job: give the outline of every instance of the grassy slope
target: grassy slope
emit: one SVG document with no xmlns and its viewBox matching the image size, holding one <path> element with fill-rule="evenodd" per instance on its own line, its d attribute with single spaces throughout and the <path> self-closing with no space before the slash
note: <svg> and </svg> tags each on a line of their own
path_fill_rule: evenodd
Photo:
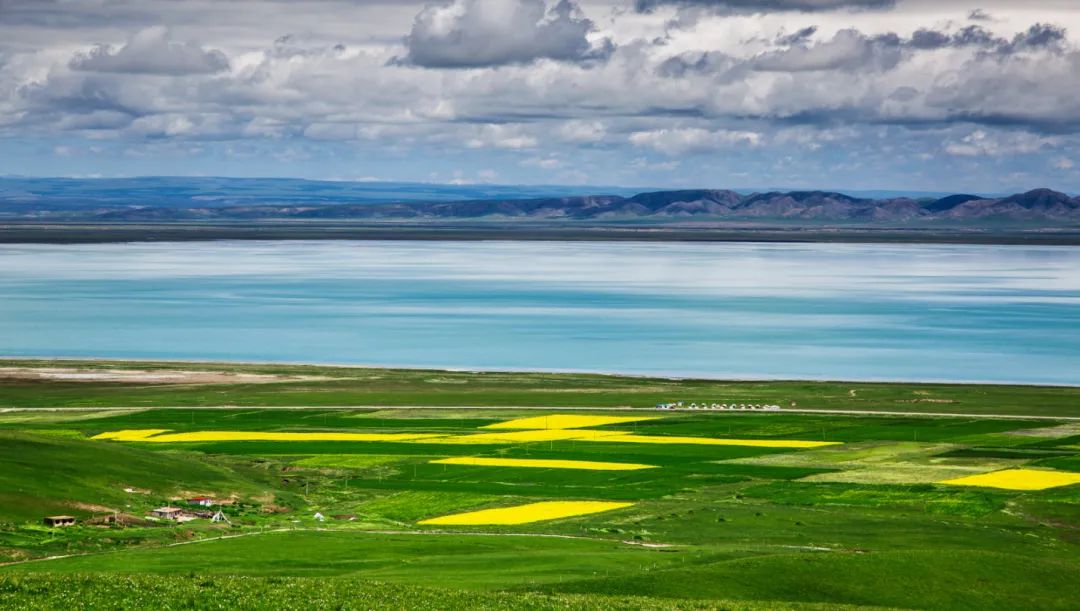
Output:
<svg viewBox="0 0 1080 611">
<path fill-rule="evenodd" d="M 131 446 L 97 443 L 62 437 L 0 431 L 0 521 L 40 520 L 44 514 L 59 513 L 87 517 L 96 512 L 88 508 L 91 504 L 128 512 L 127 506 L 153 504 L 183 491 L 202 491 L 226 495 L 230 493 L 253 493 L 261 488 L 229 470 L 171 453 L 153 452 Z M 149 490 L 150 494 L 130 494 L 123 491 L 126 486 Z"/>
<path fill-rule="evenodd" d="M 518 537 L 493 538 L 464 535 L 423 536 L 300 532 L 271 534 L 161 549 L 148 549 L 20 565 L 10 572 L 141 574 L 198 573 L 204 575 L 292 576 L 372 579 L 406 586 L 416 584 L 453 589 L 638 596 L 681 599 L 790 600 L 835 604 L 861 604 L 940 609 L 1070 609 L 1075 601 L 1069 596 L 1080 579 L 1080 566 L 1064 558 L 1032 558 L 982 550 L 904 550 L 857 553 L 816 553 L 796 552 L 749 556 L 709 554 L 697 551 L 659 551 L 612 542 Z M 1016 587 L 1019 582 L 1039 587 Z"/>
<path fill-rule="evenodd" d="M 768 603 L 738 601 L 660 600 L 636 597 L 528 594 L 518 593 L 465 591 L 354 580 L 330 580 L 306 578 L 259 578 L 255 577 L 158 575 L 152 576 L 80 575 L 47 575 L 0 575 L 0 608 L 37 610 L 72 609 L 153 609 L 163 611 L 196 609 L 357 610 L 385 609 L 445 610 L 468 609 L 518 609 L 534 611 L 571 608 L 586 611 L 615 609 L 664 611 L 704 609 L 724 609 L 729 611 L 847 609 L 833 605 Z M 72 593 L 77 593 L 77 603 L 73 603 Z"/>
<path fill-rule="evenodd" d="M 307 366 L 164 363 L 62 362 L 63 366 L 220 370 L 328 376 L 334 380 L 266 384 L 166 385 L 126 383 L 71 383 L 0 380 L 0 406 L 36 407 L 153 406 L 366 406 L 537 406 L 650 407 L 659 401 L 777 403 L 785 406 L 795 400 L 801 408 L 1067 416 L 1080 416 L 1080 388 L 826 382 L 732 382 L 638 378 L 576 374 L 490 373 L 344 368 Z M 55 366 L 58 361 L 8 361 L 4 365 Z"/>
</svg>

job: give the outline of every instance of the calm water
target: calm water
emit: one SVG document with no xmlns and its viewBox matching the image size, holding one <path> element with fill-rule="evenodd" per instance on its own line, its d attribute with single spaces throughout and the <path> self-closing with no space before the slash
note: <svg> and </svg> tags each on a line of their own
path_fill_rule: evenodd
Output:
<svg viewBox="0 0 1080 611">
<path fill-rule="evenodd" d="M 290 361 L 473 368 L 578 370 L 749 378 L 969 380 L 1080 384 L 1080 249 L 1067 247 L 584 243 L 220 242 L 204 243 L 0 246 L 0 355 Z"/>
</svg>

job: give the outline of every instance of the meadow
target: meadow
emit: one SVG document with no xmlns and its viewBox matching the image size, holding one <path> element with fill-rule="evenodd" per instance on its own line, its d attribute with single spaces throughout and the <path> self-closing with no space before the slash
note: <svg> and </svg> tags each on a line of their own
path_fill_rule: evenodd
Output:
<svg viewBox="0 0 1080 611">
<path fill-rule="evenodd" d="M 787 608 L 1070 609 L 1080 580 L 1080 433 L 1074 390 L 1022 387 L 677 381 L 552 374 L 497 374 L 252 366 L 248 371 L 302 372 L 327 379 L 251 384 L 182 384 L 0 380 L 0 405 L 46 408 L 0 412 L 0 607 L 52 608 L 74 596 L 89 608 L 258 608 L 272 598 L 278 608 Z M 653 403 L 713 398 L 831 410 L 837 413 L 653 410 Z M 230 522 L 150 520 L 150 510 L 200 495 L 216 498 Z M 47 528 L 40 520 L 56 513 L 78 517 L 75 527 Z M 553 395 L 561 398 L 545 409 L 531 409 Z M 139 369 L 182 366 L 139 363 Z"/>
</svg>

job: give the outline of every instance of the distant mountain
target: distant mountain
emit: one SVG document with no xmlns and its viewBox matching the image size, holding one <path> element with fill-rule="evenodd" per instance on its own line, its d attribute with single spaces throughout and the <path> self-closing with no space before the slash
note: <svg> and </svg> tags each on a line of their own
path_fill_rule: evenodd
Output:
<svg viewBox="0 0 1080 611">
<path fill-rule="evenodd" d="M 456 201 L 465 200 L 522 199 L 606 194 L 630 196 L 641 190 L 624 188 L 541 185 L 442 184 L 398 182 L 329 181 L 283 178 L 165 177 L 102 178 L 44 178 L 2 177 L 0 181 L 0 214 L 13 211 L 88 210 L 135 206 L 159 208 L 214 208 L 257 205 L 308 206 L 363 203 Z"/>
<path fill-rule="evenodd" d="M 435 186 L 398 183 L 373 185 L 263 179 L 125 179 L 120 182 L 76 181 L 72 183 L 42 179 L 0 179 L 0 218 L 110 222 L 309 220 L 430 220 L 465 219 L 580 220 L 596 222 L 647 220 L 660 223 L 687 220 L 756 222 L 803 222 L 817 224 L 905 224 L 946 223 L 956 225 L 980 225 L 1008 223 L 1053 226 L 1080 224 L 1080 198 L 1042 188 L 1004 198 L 959 194 L 936 198 L 899 197 L 878 199 L 827 191 L 776 191 L 745 194 L 730 190 L 680 190 L 639 193 L 567 193 L 568 187 Z"/>
</svg>

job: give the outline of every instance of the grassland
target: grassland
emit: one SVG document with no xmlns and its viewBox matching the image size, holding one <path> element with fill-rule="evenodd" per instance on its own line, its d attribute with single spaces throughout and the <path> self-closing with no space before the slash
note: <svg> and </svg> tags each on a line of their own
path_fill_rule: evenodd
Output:
<svg viewBox="0 0 1080 611">
<path fill-rule="evenodd" d="M 0 412 L 0 564 L 0 607 L 55 608 L 76 597 L 87 608 L 261 608 L 271 599 L 276 608 L 836 608 L 842 605 L 940 609 L 1074 609 L 1080 574 L 1080 483 L 1035 490 L 950 484 L 949 480 L 1020 469 L 1041 473 L 1080 472 L 1080 434 L 1076 390 L 1014 387 L 670 381 L 574 375 L 411 372 L 257 366 L 253 369 L 342 379 L 256 384 L 161 384 L 0 381 L 0 404 L 62 408 L 76 402 L 85 408 Z M 584 421 L 563 416 L 628 417 L 634 413 L 580 410 L 570 414 L 555 407 L 645 407 L 661 401 L 727 401 L 777 403 L 836 410 L 911 411 L 912 415 L 647 411 L 649 419 Z M 512 524 L 439 524 L 439 517 L 554 502 L 603 504 L 607 511 Z M 180 524 L 145 519 L 150 510 L 198 494 L 225 500 L 229 524 L 198 520 Z M 533 422 L 583 422 L 580 429 L 520 428 L 502 423 L 528 418 Z M 637 442 L 633 439 L 756 440 L 748 445 Z M 75 514 L 80 524 L 51 530 L 40 524 L 42 515 Z M 562 466 L 589 463 L 649 465 L 647 469 L 597 470 Z M 138 430 L 173 436 L 168 444 L 129 433 L 110 440 L 110 433 Z M 595 431 L 597 435 L 486 437 L 561 431 Z M 115 524 L 93 523 L 105 515 L 128 516 Z M 960 417 L 928 416 L 929 411 L 972 414 Z M 528 410 L 555 396 L 548 410 Z M 461 437 L 480 442 L 437 443 Z"/>
<path fill-rule="evenodd" d="M 943 384 L 906 384 L 826 382 L 728 382 L 704 380 L 680 380 L 577 374 L 467 372 L 280 365 L 238 365 L 214 363 L 127 363 L 120 361 L 63 361 L 63 365 L 89 371 L 128 368 L 152 371 L 184 370 L 217 371 L 324 377 L 333 379 L 259 384 L 173 385 L 136 382 L 91 382 L 0 379 L 0 407 L 161 407 L 240 406 L 263 407 L 336 406 L 422 406 L 651 407 L 657 403 L 671 401 L 778 404 L 788 408 L 793 400 L 799 408 L 930 413 L 1007 414 L 1026 416 L 1077 416 L 1080 388 Z M 6 360 L 4 366 L 46 367 L 58 365 L 56 361 Z"/>
</svg>

